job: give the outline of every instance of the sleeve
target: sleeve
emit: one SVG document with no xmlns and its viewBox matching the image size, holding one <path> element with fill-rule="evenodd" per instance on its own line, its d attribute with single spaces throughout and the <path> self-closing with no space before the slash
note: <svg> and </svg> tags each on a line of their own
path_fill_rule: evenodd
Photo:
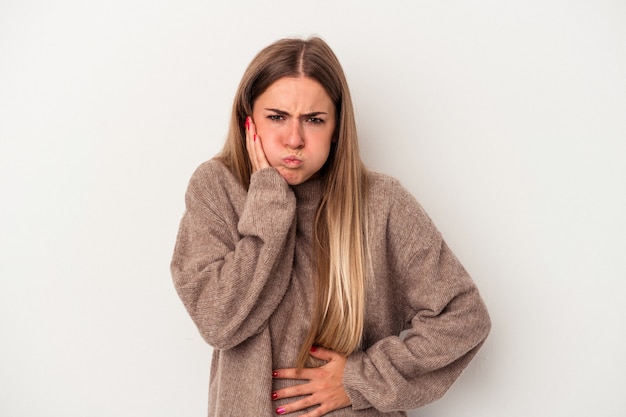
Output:
<svg viewBox="0 0 626 417">
<path fill-rule="evenodd" d="M 292 265 L 294 239 L 289 236 L 295 234 L 294 222 L 296 203 L 292 190 L 275 169 L 267 168 L 253 174 L 243 210 L 239 218 L 234 213 L 233 205 L 213 172 L 196 171 L 190 182 L 186 195 L 186 210 L 181 221 L 171 265 L 172 278 L 177 291 L 191 317 L 207 343 L 218 349 L 228 349 L 236 346 L 261 331 L 280 302 L 288 287 Z"/>
<path fill-rule="evenodd" d="M 387 227 L 387 245 L 392 257 L 390 272 L 398 299 L 402 300 L 403 319 L 407 324 L 408 328 L 403 337 L 392 336 L 381 339 L 364 351 L 356 351 L 348 359 L 344 373 L 344 386 L 355 410 L 373 407 L 384 412 L 409 410 L 425 405 L 442 397 L 474 356 L 489 332 L 491 324 L 486 308 L 473 281 L 443 240 L 439 232 L 413 197 L 407 191 L 402 190 L 390 209 Z"/>
</svg>

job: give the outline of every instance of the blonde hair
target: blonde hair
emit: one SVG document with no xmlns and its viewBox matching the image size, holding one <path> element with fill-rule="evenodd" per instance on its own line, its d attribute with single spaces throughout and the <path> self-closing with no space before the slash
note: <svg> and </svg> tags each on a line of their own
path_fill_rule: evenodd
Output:
<svg viewBox="0 0 626 417">
<path fill-rule="evenodd" d="M 252 169 L 245 146 L 244 122 L 246 117 L 251 114 L 255 100 L 273 83 L 284 77 L 308 77 L 316 80 L 325 88 L 335 106 L 337 119 L 331 152 L 321 172 L 324 179 L 323 195 L 315 217 L 313 247 L 313 269 L 316 279 L 315 311 L 307 337 L 303 343 L 298 359 L 297 367 L 304 367 L 308 359 L 311 346 L 317 345 L 348 355 L 360 347 L 363 336 L 364 322 L 367 240 L 367 216 L 366 209 L 367 171 L 359 155 L 356 124 L 348 85 L 339 61 L 328 45 L 320 38 L 314 37 L 307 40 L 287 39 L 279 40 L 259 52 L 245 71 L 237 91 L 233 106 L 230 128 L 226 144 L 218 157 L 245 186 L 249 186 Z"/>
</svg>

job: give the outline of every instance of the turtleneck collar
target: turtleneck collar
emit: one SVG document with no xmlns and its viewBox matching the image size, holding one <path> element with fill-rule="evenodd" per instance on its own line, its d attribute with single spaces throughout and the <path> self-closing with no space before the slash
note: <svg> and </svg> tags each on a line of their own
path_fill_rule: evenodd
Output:
<svg viewBox="0 0 626 417">
<path fill-rule="evenodd" d="M 317 178 L 313 178 L 308 180 L 303 183 L 296 185 L 292 185 L 291 187 L 298 202 L 299 203 L 313 202 L 315 203 L 319 202 L 323 193 L 324 181 L 324 177 L 319 177 Z"/>
</svg>

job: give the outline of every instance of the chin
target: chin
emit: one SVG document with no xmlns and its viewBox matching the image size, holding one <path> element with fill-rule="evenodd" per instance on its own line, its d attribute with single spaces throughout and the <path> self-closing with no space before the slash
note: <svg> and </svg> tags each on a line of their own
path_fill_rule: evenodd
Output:
<svg viewBox="0 0 626 417">
<path fill-rule="evenodd" d="M 285 178 L 286 181 L 289 185 L 293 186 L 301 184 L 307 180 L 297 179 L 293 179 Z"/>
<path fill-rule="evenodd" d="M 309 177 L 303 177 L 299 175 L 289 175 L 290 173 L 285 174 L 281 173 L 281 175 L 289 185 L 297 185 L 301 184 L 309 179 Z"/>
</svg>

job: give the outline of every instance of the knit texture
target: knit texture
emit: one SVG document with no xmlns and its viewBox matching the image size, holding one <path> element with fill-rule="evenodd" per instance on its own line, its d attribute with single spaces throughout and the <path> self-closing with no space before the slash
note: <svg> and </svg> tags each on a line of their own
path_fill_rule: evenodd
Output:
<svg viewBox="0 0 626 417">
<path fill-rule="evenodd" d="M 271 392 L 298 382 L 272 378 L 272 369 L 295 367 L 297 355 L 307 333 L 313 311 L 314 285 L 311 269 L 311 245 L 315 212 L 322 195 L 322 181 L 315 179 L 290 187 L 275 169 L 269 168 L 253 173 L 248 192 L 222 163 L 212 160 L 201 165 L 192 176 L 186 195 L 186 210 L 181 222 L 171 267 L 175 288 L 202 336 L 213 348 L 209 394 L 209 417 L 274 416 L 276 408 L 294 400 L 271 401 Z M 420 205 L 396 180 L 383 174 L 370 173 L 368 202 L 369 238 L 372 270 L 367 279 L 364 339 L 363 347 L 348 358 L 342 382 L 353 405 L 327 414 L 331 416 L 406 416 L 405 411 L 427 404 L 443 396 L 475 354 L 489 332 L 490 320 L 477 288 Z"/>
</svg>

